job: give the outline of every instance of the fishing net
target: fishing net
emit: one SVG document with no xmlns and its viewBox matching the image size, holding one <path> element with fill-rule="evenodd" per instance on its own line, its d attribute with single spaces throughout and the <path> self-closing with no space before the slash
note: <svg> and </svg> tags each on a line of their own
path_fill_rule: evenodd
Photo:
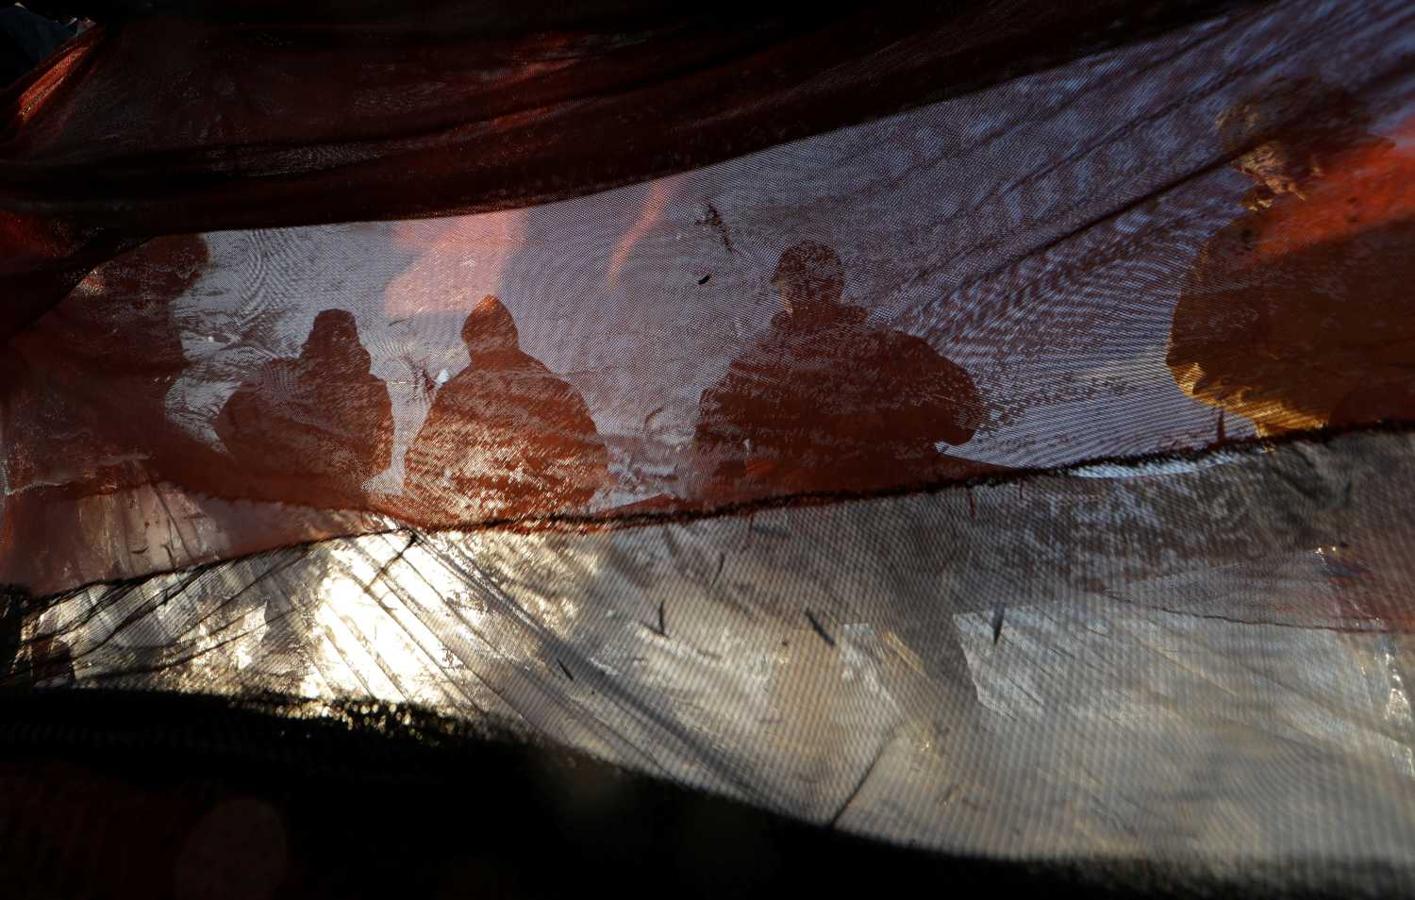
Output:
<svg viewBox="0 0 1415 900">
<path fill-rule="evenodd" d="M 1354 859 L 1408 874 L 1415 842 L 1415 723 L 1409 706 L 1412 440 L 1402 424 L 1415 417 L 1415 79 L 1408 3 L 1167 4 L 1070 12 L 1027 3 L 824 11 L 811 23 L 750 12 L 670 15 L 629 4 L 539 13 L 435 3 L 424 22 L 369 2 L 334 24 L 319 9 L 113 13 L 9 90 L 0 163 L 0 234 L 9 248 L 1 430 L 5 484 L 0 552 L 11 686 L 48 697 L 95 691 L 273 698 L 315 720 L 370 701 L 571 749 L 648 776 L 895 844 L 983 858 L 1177 861 L 1227 875 L 1288 861 L 1278 883 Z"/>
</svg>

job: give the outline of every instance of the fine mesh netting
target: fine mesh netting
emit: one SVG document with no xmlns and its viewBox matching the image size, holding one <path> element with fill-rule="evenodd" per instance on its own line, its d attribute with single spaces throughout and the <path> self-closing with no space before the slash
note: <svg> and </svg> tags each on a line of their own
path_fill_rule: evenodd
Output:
<svg viewBox="0 0 1415 900">
<path fill-rule="evenodd" d="M 12 303 L 0 422 L 5 468 L 0 582 L 13 585 L 11 683 L 282 697 L 322 710 L 360 699 L 408 705 L 464 722 L 495 723 L 651 775 L 871 836 L 941 851 L 1023 858 L 1157 857 L 1228 869 L 1255 861 L 1371 858 L 1408 872 L 1415 840 L 1415 725 L 1409 705 L 1411 441 L 1402 424 L 1415 418 L 1415 88 L 1410 4 L 1293 2 L 1145 14 L 1125 41 L 1077 14 L 1077 53 L 1025 29 L 1019 3 L 949 16 L 886 14 L 850 44 L 848 15 L 801 35 L 783 26 L 492 36 L 470 64 L 459 36 L 399 57 L 406 23 L 342 42 L 315 27 L 155 17 L 86 33 L 11 91 L 0 194 Z M 149 88 L 128 111 L 155 128 L 112 131 L 124 71 Z M 183 51 L 143 58 L 155 35 L 197 35 Z M 325 65 L 350 79 L 329 95 Z M 158 87 L 185 68 L 186 90 Z M 96 172 L 90 195 L 71 177 Z"/>
<path fill-rule="evenodd" d="M 1210 467 L 1075 473 L 995 486 L 578 534 L 397 531 L 257 555 L 232 563 L 59 595 L 27 631 L 41 685 L 305 697 L 315 710 L 362 699 L 419 707 L 552 740 L 628 767 L 824 823 L 939 850 L 1020 858 L 1183 858 L 1230 875 L 1261 859 L 1366 859 L 1407 864 L 1412 839 L 1408 608 L 1409 437 L 1377 435 L 1212 459 Z"/>
</svg>

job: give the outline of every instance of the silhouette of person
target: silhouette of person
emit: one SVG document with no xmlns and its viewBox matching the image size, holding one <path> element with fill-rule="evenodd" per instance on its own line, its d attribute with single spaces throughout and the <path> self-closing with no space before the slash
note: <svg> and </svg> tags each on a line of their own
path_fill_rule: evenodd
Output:
<svg viewBox="0 0 1415 900">
<path fill-rule="evenodd" d="M 1298 429 L 1415 417 L 1415 304 L 1409 303 L 1415 263 L 1415 159 L 1391 141 L 1370 133 L 1370 118 L 1361 102 L 1343 90 L 1306 79 L 1280 81 L 1219 117 L 1221 140 L 1236 157 L 1236 167 L 1255 183 L 1243 200 L 1247 211 L 1207 240 L 1183 286 L 1173 319 L 1167 362 L 1180 388 L 1202 402 L 1249 417 L 1263 436 Z"/>
<path fill-rule="evenodd" d="M 121 504 L 101 499 L 160 481 L 161 459 L 175 432 L 166 415 L 166 394 L 187 365 L 178 331 L 170 317 L 170 305 L 196 282 L 209 260 L 206 245 L 199 235 L 180 235 L 153 239 L 96 267 L 56 306 L 10 339 L 0 359 L 0 431 L 3 435 L 6 497 L 0 507 L 0 580 L 27 584 L 53 576 L 69 578 L 82 569 L 79 559 L 92 556 L 111 536 L 101 530 L 102 511 Z"/>
<path fill-rule="evenodd" d="M 170 318 L 169 305 L 194 283 L 207 263 L 207 249 L 199 235 L 159 237 L 94 269 L 60 304 L 11 340 L 2 364 L 7 486 L 11 494 L 35 487 L 61 486 L 68 494 L 78 496 L 107 491 L 153 479 L 152 462 L 169 427 L 165 407 L 166 393 L 187 365 L 179 334 Z"/>
<path fill-rule="evenodd" d="M 470 313 L 461 332 L 472 362 L 438 391 L 424 423 L 408 451 L 405 462 L 405 486 L 438 525 L 548 514 L 581 508 L 608 479 L 608 454 L 585 402 L 576 389 L 519 348 L 518 333 L 510 313 L 495 296 L 485 296 Z"/>
<path fill-rule="evenodd" d="M 780 493 L 857 491 L 918 484 L 968 471 L 968 463 L 939 454 L 937 443 L 966 444 L 983 421 L 983 403 L 970 376 L 918 337 L 867 324 L 867 309 L 841 304 L 846 273 L 832 248 L 809 240 L 788 248 L 781 256 L 772 280 L 786 308 L 774 315 L 768 334 L 733 363 L 719 382 L 702 394 L 694 444 L 695 462 L 691 492 L 712 503 Z"/>
<path fill-rule="evenodd" d="M 386 384 L 371 374 L 371 356 L 360 342 L 354 315 L 344 310 L 332 309 L 319 312 L 298 358 L 270 360 L 253 379 L 240 385 L 221 409 L 214 423 L 215 430 L 237 465 L 231 483 L 243 482 L 250 499 L 275 500 L 329 509 L 362 507 L 364 482 L 386 468 L 391 461 L 393 429 L 392 405 Z"/>
</svg>

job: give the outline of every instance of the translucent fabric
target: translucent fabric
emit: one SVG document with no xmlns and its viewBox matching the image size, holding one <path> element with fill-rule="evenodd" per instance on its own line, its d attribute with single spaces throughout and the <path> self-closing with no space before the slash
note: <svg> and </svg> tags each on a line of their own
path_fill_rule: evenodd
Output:
<svg viewBox="0 0 1415 900">
<path fill-rule="evenodd" d="M 1410 875 L 1415 837 L 1415 752 L 1412 747 L 1408 520 L 1413 448 L 1407 434 L 1366 434 L 1257 452 L 1219 452 L 1196 464 L 1091 467 L 1012 483 L 575 534 L 398 531 L 286 549 L 130 583 L 94 586 L 51 598 L 28 617 L 19 676 L 50 690 L 96 688 L 302 699 L 291 714 L 339 717 L 350 703 L 377 701 L 570 747 L 621 766 L 826 825 L 962 856 L 1165 861 L 1239 880 L 1251 866 L 1293 860 L 1292 879 L 1305 878 L 1325 861 L 1360 859 Z"/>
<path fill-rule="evenodd" d="M 1373 0 L 1175 8 L 1130 22 L 1125 41 L 1077 18 L 1067 53 L 1014 3 L 952 15 L 888 13 L 852 44 L 856 12 L 802 31 L 777 21 L 695 35 L 681 22 L 494 43 L 499 53 L 466 61 L 458 32 L 377 91 L 381 42 L 341 46 L 324 28 L 153 17 L 83 35 L 16 90 L 0 180 L 14 294 L 0 408 L 5 470 L 0 582 L 12 584 L 10 681 L 33 688 L 276 694 L 332 716 L 335 703 L 375 699 L 517 730 L 645 773 L 892 842 L 1005 858 L 1159 858 L 1232 871 L 1259 861 L 1372 859 L 1408 874 L 1415 840 L 1415 723 L 1409 710 L 1412 420 L 1415 416 L 1415 77 L 1411 4 Z M 196 73 L 178 114 L 152 135 L 113 128 L 118 68 Z M 187 29 L 220 52 L 137 61 L 143 47 Z M 151 120 L 169 92 L 131 101 Z M 91 193 L 70 178 L 87 168 L 101 175 Z M 331 71 L 358 75 L 333 100 Z M 390 48 L 416 33 L 385 22 Z"/>
</svg>

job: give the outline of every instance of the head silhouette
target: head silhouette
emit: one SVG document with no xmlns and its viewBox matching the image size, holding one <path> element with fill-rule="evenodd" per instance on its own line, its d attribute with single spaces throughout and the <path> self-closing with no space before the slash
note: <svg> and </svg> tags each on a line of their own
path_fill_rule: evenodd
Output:
<svg viewBox="0 0 1415 900">
<path fill-rule="evenodd" d="M 1280 78 L 1224 111 L 1216 122 L 1224 149 L 1235 157 L 1235 167 L 1254 181 L 1269 203 L 1278 194 L 1301 193 L 1303 184 L 1319 176 L 1336 156 L 1370 139 L 1371 118 L 1363 103 L 1348 91 L 1311 78 Z"/>
<path fill-rule="evenodd" d="M 300 355 L 303 360 L 366 372 L 371 368 L 371 357 L 360 341 L 355 318 L 352 313 L 337 308 L 318 312 Z"/>
<path fill-rule="evenodd" d="M 805 241 L 794 245 L 782 253 L 771 282 L 778 292 L 786 309 L 792 316 L 808 317 L 815 313 L 832 309 L 839 305 L 845 282 L 844 268 L 836 252 L 828 246 L 814 241 Z"/>
<path fill-rule="evenodd" d="M 506 350 L 518 349 L 518 333 L 512 316 L 498 298 L 488 294 L 477 305 L 468 316 L 462 328 L 462 338 L 473 358 L 483 354 Z"/>
</svg>

